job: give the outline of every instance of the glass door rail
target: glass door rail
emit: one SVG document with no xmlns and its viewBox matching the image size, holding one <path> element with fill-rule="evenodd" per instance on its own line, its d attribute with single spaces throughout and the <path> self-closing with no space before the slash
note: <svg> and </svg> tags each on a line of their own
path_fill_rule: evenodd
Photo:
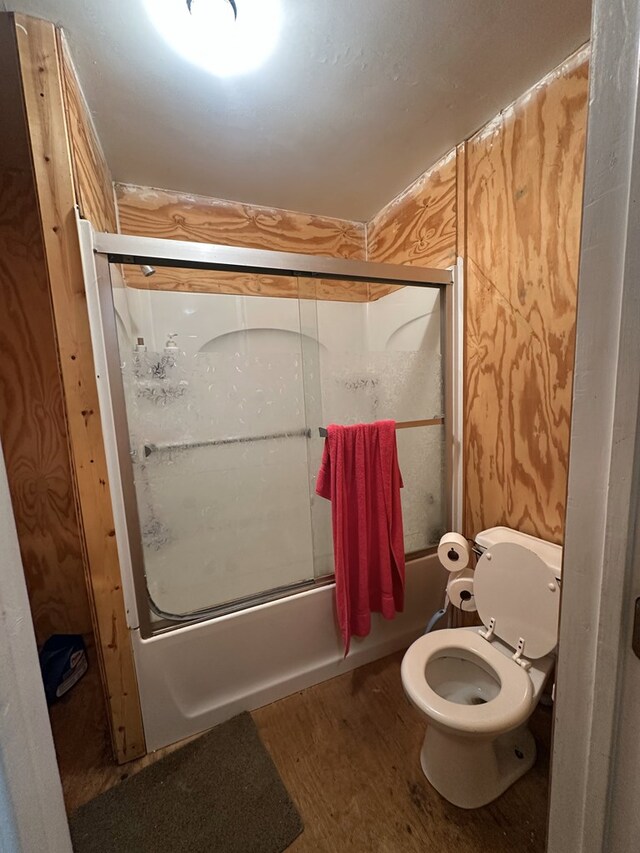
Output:
<svg viewBox="0 0 640 853">
<path fill-rule="evenodd" d="M 104 233 L 94 233 L 94 252 L 107 254 L 108 262 L 141 265 L 242 272 L 267 275 L 320 277 L 327 279 L 363 281 L 381 284 L 401 284 L 407 286 L 439 287 L 453 284 L 453 270 L 439 269 L 333 258 L 329 257 L 172 240 Z"/>
</svg>

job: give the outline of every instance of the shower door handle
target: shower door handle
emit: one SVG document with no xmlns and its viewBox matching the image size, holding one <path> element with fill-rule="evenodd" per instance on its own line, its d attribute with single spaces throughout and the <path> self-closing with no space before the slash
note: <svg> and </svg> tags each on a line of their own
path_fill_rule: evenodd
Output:
<svg viewBox="0 0 640 853">
<path fill-rule="evenodd" d="M 640 597 L 636 599 L 634 607 L 634 616 L 632 638 L 632 649 L 637 657 L 640 658 Z"/>
</svg>

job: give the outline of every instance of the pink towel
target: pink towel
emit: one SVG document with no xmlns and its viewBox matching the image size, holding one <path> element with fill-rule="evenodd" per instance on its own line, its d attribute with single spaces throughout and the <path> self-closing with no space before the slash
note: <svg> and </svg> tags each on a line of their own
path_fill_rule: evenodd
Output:
<svg viewBox="0 0 640 853">
<path fill-rule="evenodd" d="M 382 421 L 375 423 L 350 426 L 329 425 L 315 491 L 332 502 L 332 515 L 335 567 L 337 616 L 347 655 L 351 636 L 365 636 L 370 632 L 371 612 L 380 612 L 388 619 L 403 610 L 405 567 L 400 490 L 403 484 L 398 464 L 394 421 Z"/>
</svg>

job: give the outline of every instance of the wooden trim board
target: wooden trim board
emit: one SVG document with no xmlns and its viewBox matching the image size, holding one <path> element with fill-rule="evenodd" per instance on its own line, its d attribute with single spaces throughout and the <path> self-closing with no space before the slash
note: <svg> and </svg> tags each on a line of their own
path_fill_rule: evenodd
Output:
<svg viewBox="0 0 640 853">
<path fill-rule="evenodd" d="M 465 514 L 466 507 L 464 483 L 464 475 L 466 460 L 466 444 L 464 430 L 464 418 L 467 404 L 466 389 L 466 383 L 464 379 L 464 367 L 467 362 L 467 337 L 464 333 L 467 311 L 466 265 L 467 253 L 467 145 L 466 141 L 459 144 L 456 149 L 456 251 L 458 262 L 458 271 L 462 278 L 461 294 L 462 306 L 461 334 L 462 338 L 460 370 L 463 374 L 461 380 L 461 404 L 462 410 L 459 417 L 458 424 L 459 459 L 462 472 L 462 482 L 460 487 L 459 514 L 459 522 L 463 530 L 467 529 Z"/>
<path fill-rule="evenodd" d="M 15 27 L 10 14 L 0 14 L 0 97 L 7 144 L 0 146 L 0 371 L 0 433 L 31 610 L 38 646 L 54 633 L 92 634 L 92 623 L 85 585 L 84 567 L 74 492 L 61 380 L 59 375 L 56 335 L 52 317 L 42 235 L 22 95 Z"/>
</svg>

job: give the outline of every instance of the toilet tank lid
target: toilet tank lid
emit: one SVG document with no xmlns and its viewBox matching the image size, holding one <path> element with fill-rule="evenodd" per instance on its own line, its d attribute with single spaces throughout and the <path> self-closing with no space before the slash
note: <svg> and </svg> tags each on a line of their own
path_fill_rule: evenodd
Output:
<svg viewBox="0 0 640 853">
<path fill-rule="evenodd" d="M 555 574 L 560 580 L 562 563 L 562 546 L 547 541 L 504 526 L 498 526 L 479 532 L 475 538 L 476 543 L 484 549 L 500 543 L 508 542 L 521 545 L 528 548 L 538 555 Z"/>
</svg>

